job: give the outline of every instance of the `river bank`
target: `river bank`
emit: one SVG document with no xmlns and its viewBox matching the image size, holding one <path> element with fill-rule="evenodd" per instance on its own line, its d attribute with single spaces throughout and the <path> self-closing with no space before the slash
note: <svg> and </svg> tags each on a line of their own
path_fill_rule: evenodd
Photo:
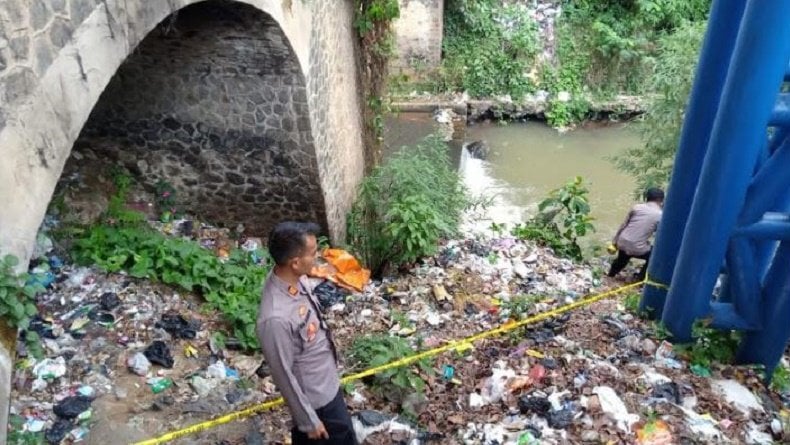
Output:
<svg viewBox="0 0 790 445">
<path fill-rule="evenodd" d="M 514 100 L 508 96 L 483 99 L 473 99 L 462 93 L 436 95 L 414 91 L 408 95 L 394 95 L 390 97 L 392 108 L 398 112 L 412 112 L 433 113 L 441 109 L 449 109 L 461 116 L 466 116 L 467 123 L 472 124 L 485 121 L 510 121 L 527 120 L 548 121 L 546 114 L 551 108 L 552 100 L 548 92 L 540 92 L 526 95 L 522 100 Z M 586 104 L 585 121 L 622 121 L 632 119 L 641 115 L 646 111 L 650 99 L 640 96 L 618 95 L 608 99 L 585 97 L 575 98 Z M 564 94 L 560 93 L 554 100 L 569 102 L 573 99 L 569 93 Z"/>
</svg>

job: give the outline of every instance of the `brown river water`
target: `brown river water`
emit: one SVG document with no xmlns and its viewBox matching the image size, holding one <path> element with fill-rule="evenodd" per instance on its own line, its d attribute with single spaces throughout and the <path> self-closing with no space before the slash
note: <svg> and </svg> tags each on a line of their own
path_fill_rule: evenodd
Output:
<svg viewBox="0 0 790 445">
<path fill-rule="evenodd" d="M 451 148 L 451 157 L 457 164 L 467 186 L 474 195 L 485 195 L 493 201 L 485 213 L 487 220 L 475 219 L 475 226 L 481 230 L 492 222 L 512 224 L 529 218 L 536 212 L 538 203 L 552 190 L 578 175 L 583 177 L 590 191 L 589 198 L 597 231 L 587 238 L 587 245 L 603 243 L 610 238 L 633 202 L 634 182 L 631 177 L 617 170 L 609 159 L 631 147 L 638 146 L 640 142 L 637 132 L 627 124 L 615 124 L 576 129 L 562 133 L 539 122 L 516 123 L 504 125 L 483 123 L 471 125 L 466 129 L 465 141 L 486 140 L 491 150 L 486 161 L 474 160 L 456 146 Z M 415 143 L 434 129 L 431 114 L 403 113 L 388 120 L 385 144 L 390 152 L 400 146 Z"/>
</svg>

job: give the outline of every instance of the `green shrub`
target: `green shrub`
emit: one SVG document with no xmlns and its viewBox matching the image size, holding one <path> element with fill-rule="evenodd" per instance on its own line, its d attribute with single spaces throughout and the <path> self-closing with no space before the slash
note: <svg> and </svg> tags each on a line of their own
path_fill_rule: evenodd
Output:
<svg viewBox="0 0 790 445">
<path fill-rule="evenodd" d="M 774 390 L 781 393 L 785 393 L 790 391 L 790 370 L 782 364 L 780 363 L 775 369 L 772 376 L 770 387 Z"/>
<path fill-rule="evenodd" d="M 461 213 L 468 202 L 459 177 L 450 164 L 445 143 L 437 136 L 430 136 L 415 147 L 404 147 L 384 164 L 375 168 L 371 174 L 363 180 L 348 219 L 348 238 L 351 249 L 378 277 L 387 264 L 400 265 L 413 262 L 421 257 L 435 254 L 439 239 L 456 234 Z"/>
<path fill-rule="evenodd" d="M 405 338 L 385 334 L 374 334 L 354 338 L 349 357 L 350 361 L 356 369 L 366 369 L 383 365 L 410 356 L 416 352 Z M 370 379 L 371 389 L 381 395 L 387 395 L 402 398 L 412 392 L 423 393 L 425 382 L 419 374 L 420 369 L 425 374 L 432 374 L 431 360 L 426 358 L 417 362 L 415 366 L 404 366 L 390 369 L 377 374 Z"/>
<path fill-rule="evenodd" d="M 741 333 L 736 331 L 726 331 L 715 329 L 709 326 L 708 321 L 697 321 L 692 328 L 692 334 L 693 342 L 686 344 L 675 344 L 674 349 L 687 359 L 692 365 L 709 368 L 712 363 L 729 364 L 734 359 L 736 350 L 740 341 Z"/>
<path fill-rule="evenodd" d="M 36 295 L 44 291 L 44 287 L 28 273 L 17 273 L 15 269 L 19 264 L 18 258 L 12 255 L 7 255 L 0 260 L 0 318 L 11 328 L 23 331 L 22 336 L 25 342 L 27 352 L 35 358 L 43 357 L 44 353 L 38 333 L 34 331 L 27 331 L 30 321 L 38 312 L 36 304 Z"/>
<path fill-rule="evenodd" d="M 578 243 L 579 238 L 594 230 L 593 219 L 589 214 L 590 208 L 587 196 L 589 192 L 585 186 L 582 178 L 577 176 L 563 186 L 550 192 L 549 197 L 543 200 L 538 207 L 539 213 L 530 220 L 523 224 L 517 224 L 510 232 L 517 238 L 537 241 L 539 244 L 549 246 L 557 255 L 579 261 L 583 258 L 581 247 Z"/>
<path fill-rule="evenodd" d="M 245 349 L 257 348 L 255 326 L 262 284 L 270 268 L 270 261 L 262 266 L 253 263 L 248 253 L 241 250 L 234 250 L 226 261 L 222 261 L 213 253 L 193 241 L 168 237 L 145 226 L 117 226 L 104 224 L 90 227 L 77 235 L 73 245 L 72 256 L 77 263 L 88 265 L 94 264 L 109 272 L 127 271 L 133 277 L 151 279 L 201 294 L 211 307 L 221 311 L 232 327 L 234 335 Z"/>
<path fill-rule="evenodd" d="M 527 76 L 540 49 L 536 22 L 517 6 L 505 5 L 493 0 L 455 0 L 448 3 L 446 10 L 444 47 L 443 82 L 453 90 L 463 89 L 473 96 L 511 95 L 516 101 L 535 89 L 534 83 Z"/>
<path fill-rule="evenodd" d="M 126 195 L 132 179 L 124 172 L 115 172 L 114 179 L 116 190 L 103 223 L 84 228 L 71 228 L 68 232 L 73 238 L 71 255 L 77 263 L 85 265 L 96 265 L 108 272 L 127 271 L 130 276 L 155 280 L 192 292 L 200 293 L 211 308 L 219 310 L 229 322 L 233 332 L 243 348 L 254 349 L 258 347 L 255 326 L 263 281 L 271 267 L 267 252 L 255 252 L 255 256 L 265 258 L 263 265 L 256 264 L 248 253 L 236 248 L 225 261 L 221 260 L 213 252 L 201 247 L 197 242 L 185 239 L 168 237 L 154 230 L 145 222 L 142 214 L 125 208 Z"/>
<path fill-rule="evenodd" d="M 564 9 L 557 26 L 557 63 L 562 67 L 573 65 L 583 84 L 600 93 L 619 93 L 642 94 L 653 91 L 648 81 L 654 69 L 661 69 L 661 63 L 655 60 L 660 53 L 660 46 L 655 43 L 671 36 L 690 22 L 704 23 L 710 7 L 710 0 L 602 0 L 564 1 Z"/>
<path fill-rule="evenodd" d="M 585 95 L 643 94 L 652 92 L 649 79 L 654 69 L 660 69 L 660 41 L 671 36 L 689 23 L 705 23 L 710 7 L 710 0 L 562 0 L 559 6 L 563 9 L 555 24 L 555 45 L 542 42 L 535 22 L 521 5 L 509 5 L 493 0 L 448 0 L 445 10 L 445 36 L 443 50 L 444 59 L 440 68 L 431 74 L 435 92 L 467 90 L 471 96 L 488 96 L 510 94 L 516 101 L 526 93 L 541 89 L 554 94 L 563 90 L 575 97 Z M 566 105 L 551 103 L 550 123 L 569 124 L 584 117 L 584 113 L 566 113 Z M 548 51 L 554 50 L 554 57 L 546 61 L 537 57 L 545 45 Z"/>
<path fill-rule="evenodd" d="M 549 101 L 545 114 L 546 120 L 548 124 L 554 127 L 566 127 L 572 124 L 583 121 L 589 113 L 590 109 L 590 103 L 586 100 L 577 95 L 573 95 L 569 101 L 562 101 L 555 99 Z"/>
<path fill-rule="evenodd" d="M 15 270 L 19 263 L 18 258 L 12 255 L 6 255 L 0 262 L 0 319 L 4 320 L 11 328 L 26 329 L 32 317 L 38 312 L 35 303 L 35 295 L 45 289 L 39 284 L 29 282 L 30 275 L 26 273 L 17 274 Z"/>
</svg>

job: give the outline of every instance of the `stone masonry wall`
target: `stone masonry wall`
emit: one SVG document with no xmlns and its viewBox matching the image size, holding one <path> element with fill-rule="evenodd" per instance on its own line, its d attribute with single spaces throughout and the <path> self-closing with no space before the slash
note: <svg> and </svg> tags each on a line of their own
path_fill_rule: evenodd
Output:
<svg viewBox="0 0 790 445">
<path fill-rule="evenodd" d="M 325 223 L 324 199 L 320 187 L 304 82 L 298 63 L 277 23 L 265 14 L 248 5 L 207 2 L 186 7 L 157 27 L 124 63 L 99 100 L 75 146 L 76 151 L 94 151 L 93 155 L 124 166 L 152 189 L 158 181 L 167 181 L 175 187 L 178 203 L 191 213 L 233 226 L 242 222 L 251 234 L 265 235 L 276 222 L 285 219 L 305 219 Z M 69 162 L 80 162 L 73 156 Z"/>
<path fill-rule="evenodd" d="M 399 0 L 400 16 L 395 22 L 394 30 L 396 37 L 396 55 L 391 66 L 394 73 L 412 73 L 424 69 L 429 69 L 437 67 L 441 60 L 443 32 L 444 0 Z"/>
<path fill-rule="evenodd" d="M 321 182 L 326 204 L 328 224 L 332 240 L 345 240 L 346 216 L 353 202 L 357 186 L 364 175 L 364 157 L 362 137 L 361 96 L 356 62 L 356 32 L 353 26 L 354 0 L 314 1 L 313 24 L 310 49 L 311 66 L 307 77 L 308 95 Z"/>
</svg>

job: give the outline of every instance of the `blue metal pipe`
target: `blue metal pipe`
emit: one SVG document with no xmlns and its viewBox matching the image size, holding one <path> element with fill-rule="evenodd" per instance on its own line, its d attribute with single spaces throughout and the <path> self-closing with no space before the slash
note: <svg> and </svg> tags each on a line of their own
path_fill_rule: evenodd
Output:
<svg viewBox="0 0 790 445">
<path fill-rule="evenodd" d="M 766 240 L 790 240 L 790 214 L 781 214 L 767 213 L 765 218 L 751 225 L 739 228 L 733 232 L 733 236 L 742 239 L 745 237 Z"/>
<path fill-rule="evenodd" d="M 755 326 L 759 324 L 761 303 L 761 288 L 756 269 L 754 252 L 751 240 L 741 237 L 735 237 L 731 239 L 727 255 L 728 282 L 730 286 L 731 299 L 739 315 L 750 325 Z"/>
<path fill-rule="evenodd" d="M 714 0 L 712 7 L 688 105 L 672 173 L 662 219 L 649 265 L 648 276 L 655 281 L 666 284 L 671 282 L 678 252 L 697 185 L 698 178 L 706 152 L 715 117 L 713 110 L 718 109 L 725 80 L 747 0 Z M 666 289 L 646 285 L 640 304 L 640 310 L 659 319 L 665 303 Z"/>
<path fill-rule="evenodd" d="M 775 240 L 781 237 L 775 237 L 769 240 L 754 239 L 756 248 L 755 261 L 759 279 L 762 284 L 769 266 L 774 256 L 779 243 Z M 779 200 L 779 204 L 774 209 L 779 213 L 790 213 L 790 190 Z M 764 218 L 771 218 L 772 213 L 767 213 Z"/>
<path fill-rule="evenodd" d="M 765 134 L 766 128 L 790 55 L 790 2 L 778 1 L 768 3 L 758 0 L 749 0 L 746 7 L 709 145 L 698 184 L 696 196 L 689 215 L 662 317 L 663 321 L 678 341 L 690 341 L 694 321 L 710 313 L 710 297 L 719 267 L 723 261 L 728 241 L 742 207 Z"/>
<path fill-rule="evenodd" d="M 783 354 L 790 336 L 790 280 L 790 242 L 784 241 L 780 244 L 765 280 L 764 301 L 762 312 L 762 330 L 745 334 L 736 356 L 737 363 L 758 363 L 764 365 L 766 369 L 766 379 L 770 380 L 774 370 Z"/>
<path fill-rule="evenodd" d="M 755 222 L 766 212 L 770 210 L 780 200 L 790 187 L 790 174 L 786 174 L 790 166 L 790 142 L 785 141 L 765 163 L 753 178 L 747 192 L 744 206 L 738 219 L 739 225 L 747 225 Z"/>
<path fill-rule="evenodd" d="M 749 322 L 742 317 L 733 304 L 715 302 L 711 304 L 711 312 L 712 320 L 710 326 L 716 329 L 725 330 L 736 330 L 749 331 L 759 329 L 759 324 Z"/>
</svg>

